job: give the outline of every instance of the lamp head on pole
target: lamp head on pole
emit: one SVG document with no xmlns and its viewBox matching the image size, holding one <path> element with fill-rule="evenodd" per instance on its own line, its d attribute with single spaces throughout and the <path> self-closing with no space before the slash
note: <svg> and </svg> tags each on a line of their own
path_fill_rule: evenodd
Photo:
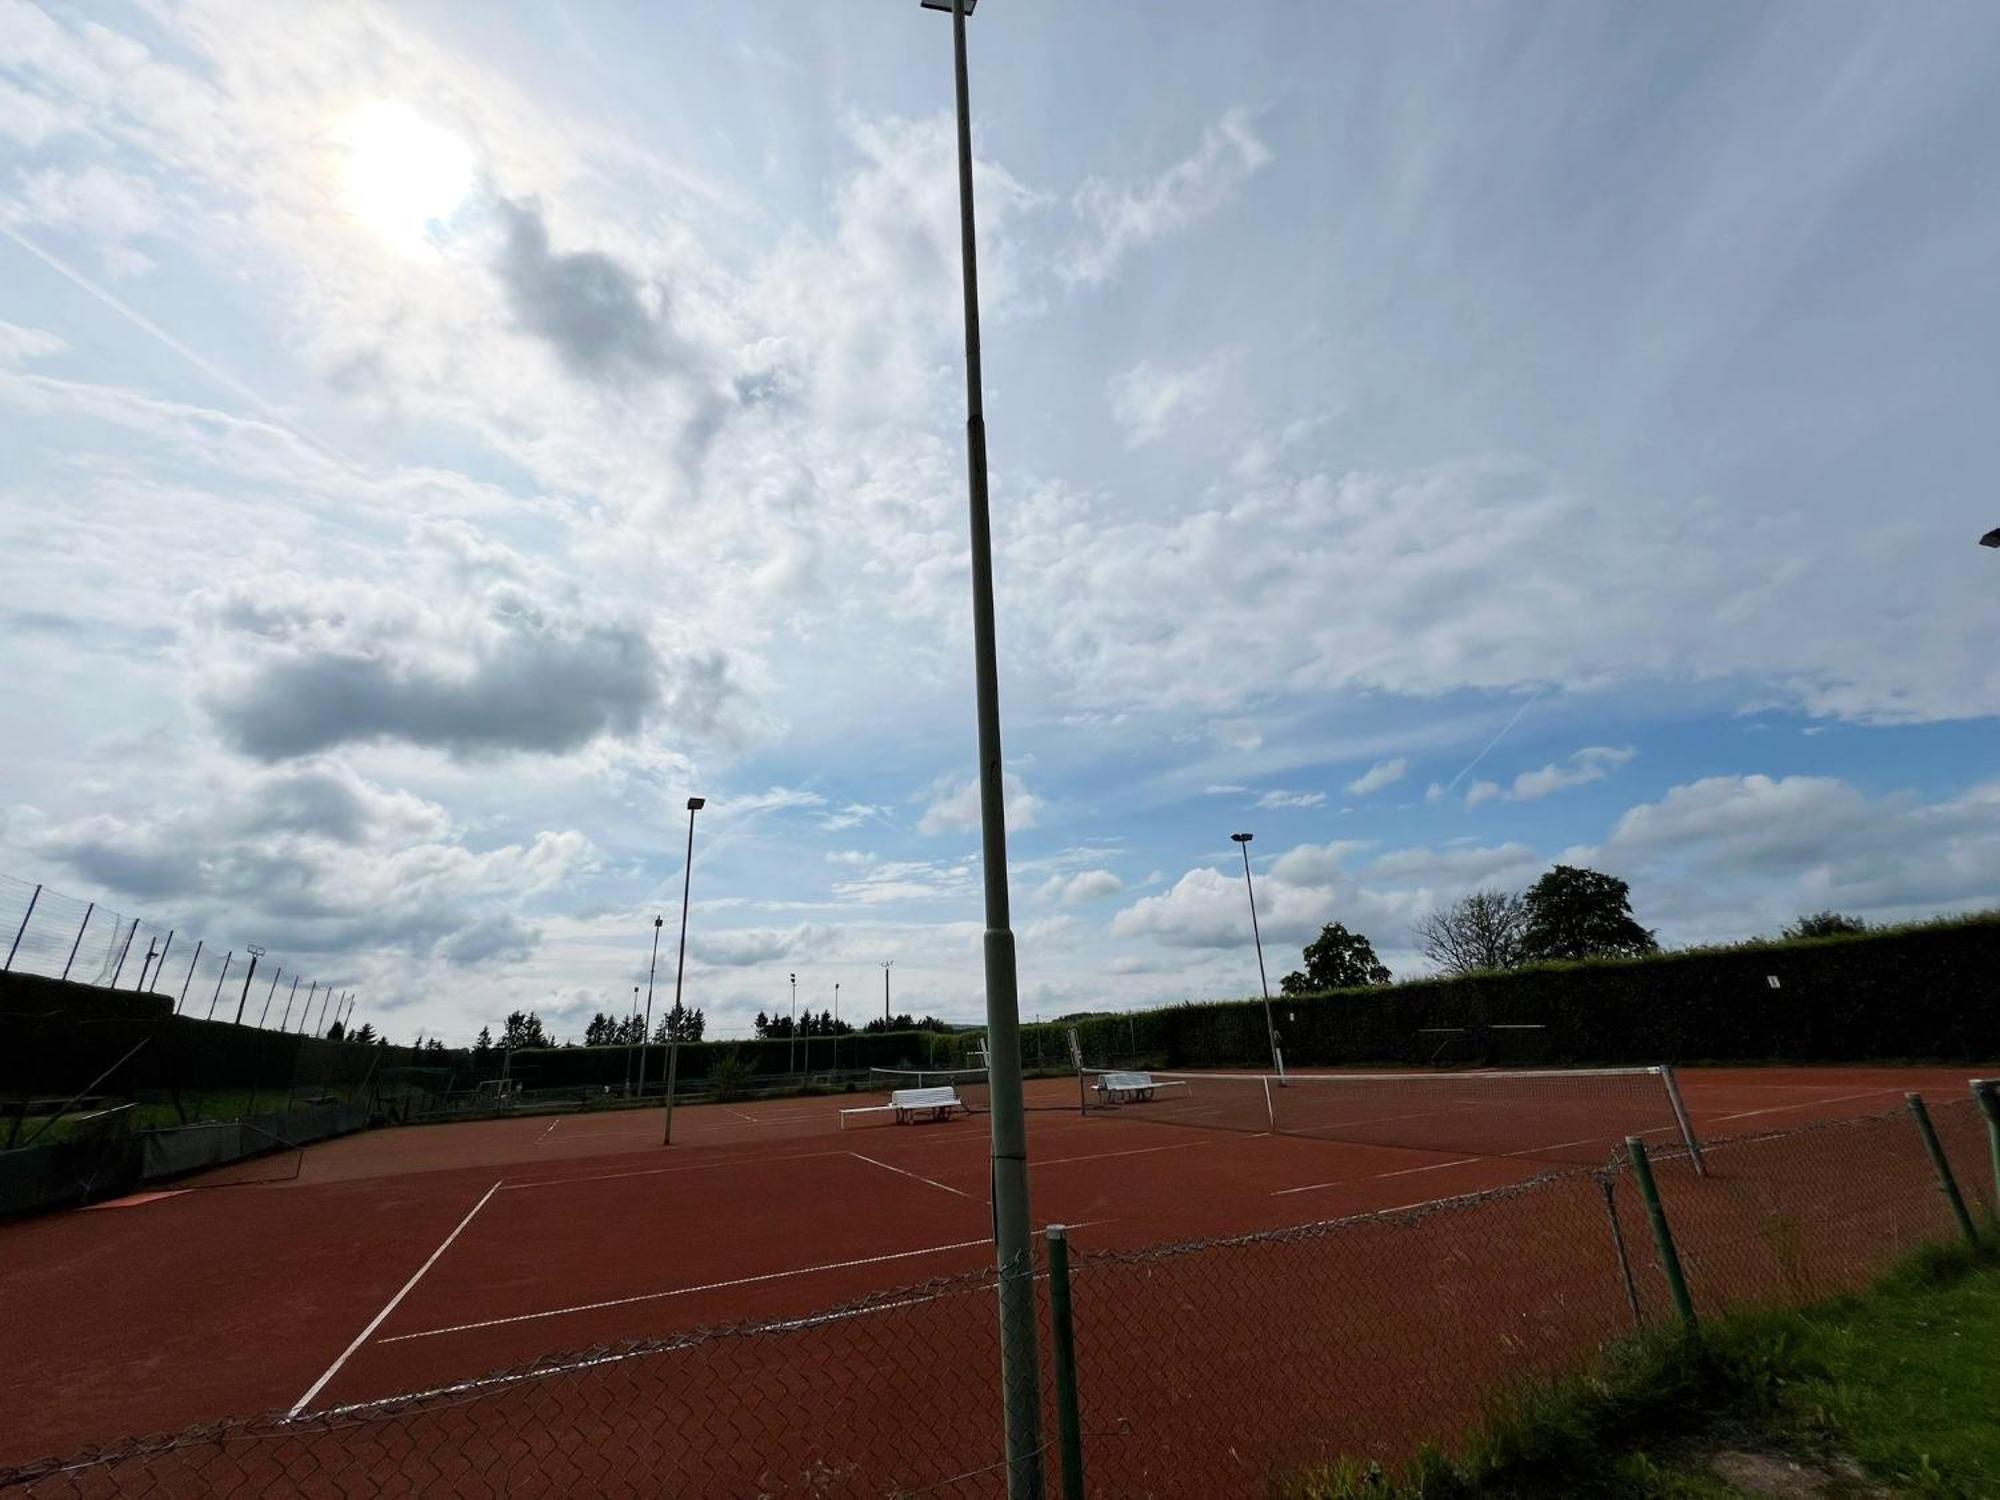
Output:
<svg viewBox="0 0 2000 1500">
<path fill-rule="evenodd" d="M 693 812 L 701 810 L 705 805 L 705 799 L 700 797 L 690 797 L 687 802 L 686 806 L 688 811 Z"/>
<path fill-rule="evenodd" d="M 1980 540 L 1982 546 L 1993 548 L 2000 548 L 2000 528 L 1995 528 L 1982 536 Z"/>
<path fill-rule="evenodd" d="M 656 916 L 654 924 L 655 928 L 657 929 L 663 926 L 663 916 Z"/>
<path fill-rule="evenodd" d="M 1247 844 L 1253 840 L 1253 833 L 1244 832 L 1231 834 L 1232 841 L 1242 844 Z"/>
<path fill-rule="evenodd" d="M 954 8 L 953 0 L 921 0 L 923 8 L 931 9 L 951 14 Z M 978 0 L 964 0 L 963 7 L 965 14 L 969 17 L 974 11 Z"/>
</svg>

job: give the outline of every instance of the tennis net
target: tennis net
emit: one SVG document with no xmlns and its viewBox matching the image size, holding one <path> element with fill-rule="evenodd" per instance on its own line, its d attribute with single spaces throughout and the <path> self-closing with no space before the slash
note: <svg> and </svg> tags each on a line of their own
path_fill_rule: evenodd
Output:
<svg viewBox="0 0 2000 1500">
<path fill-rule="evenodd" d="M 991 1094 L 989 1074 L 986 1068 L 933 1069 L 897 1069 L 874 1067 L 869 1070 L 869 1088 L 884 1093 L 907 1088 L 953 1086 L 970 1113 L 983 1114 L 989 1110 Z M 1040 1085 L 1027 1089 L 1023 1107 L 1030 1112 L 1078 1112 L 1078 1102 L 1075 1086 L 1065 1080 L 1059 1088 L 1043 1080 Z"/>
<path fill-rule="evenodd" d="M 1088 1069 L 1087 1113 L 1195 1127 L 1281 1134 L 1437 1152 L 1596 1164 L 1612 1154 L 1628 1136 L 1639 1135 L 1657 1149 L 1686 1150 L 1699 1161 L 1699 1151 L 1669 1067 L 1648 1068 L 1364 1074 L 1125 1073 Z"/>
</svg>

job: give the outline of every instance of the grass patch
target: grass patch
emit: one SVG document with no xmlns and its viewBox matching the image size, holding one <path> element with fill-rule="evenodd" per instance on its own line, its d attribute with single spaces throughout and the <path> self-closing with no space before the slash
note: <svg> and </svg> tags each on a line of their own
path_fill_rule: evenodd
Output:
<svg viewBox="0 0 2000 1500">
<path fill-rule="evenodd" d="M 1664 1331 L 1614 1345 L 1589 1374 L 1506 1396 L 1455 1457 L 1430 1449 L 1396 1472 L 1354 1463 L 1307 1474 L 1277 1487 L 1290 1500 L 1489 1500 L 1593 1494 L 1688 1500 L 1780 1493 L 1834 1497 L 1891 1494 L 1950 1500 L 2000 1493 L 2000 1258 L 1935 1247 L 1912 1258 L 1867 1292 L 1794 1312 L 1745 1312 L 1705 1324 L 1698 1339 Z M 1723 1454 L 1775 1457 L 1778 1470 L 1799 1464 L 1797 1489 L 1747 1487 L 1724 1475 Z"/>
</svg>

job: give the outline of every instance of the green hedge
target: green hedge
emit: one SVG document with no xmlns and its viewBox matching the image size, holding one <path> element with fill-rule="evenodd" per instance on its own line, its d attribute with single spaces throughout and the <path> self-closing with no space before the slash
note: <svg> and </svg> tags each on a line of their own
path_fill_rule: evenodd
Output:
<svg viewBox="0 0 2000 1500">
<path fill-rule="evenodd" d="M 161 996 L 118 992 L 36 976 L 0 975 L 0 1094 L 58 1098 L 89 1088 L 106 1096 L 161 1097 L 228 1089 L 338 1089 L 360 1085 L 377 1071 L 435 1057 L 409 1049 L 335 1041 L 171 1014 L 171 1002 Z"/>
<path fill-rule="evenodd" d="M 809 1052 L 811 1073 L 871 1068 L 919 1068 L 956 1066 L 964 1045 L 959 1036 L 915 1032 L 857 1033 L 835 1038 L 788 1040 L 751 1040 L 690 1043 L 680 1046 L 677 1075 L 682 1087 L 706 1080 L 717 1056 L 734 1053 L 749 1068 L 749 1087 L 802 1071 Z M 641 1050 L 628 1046 L 526 1048 L 513 1054 L 508 1070 L 525 1088 L 622 1087 Z M 645 1076 L 653 1088 L 665 1075 L 667 1047 L 645 1046 Z M 502 1064 L 501 1052 L 496 1048 L 472 1070 L 475 1078 L 499 1077 Z"/>
<path fill-rule="evenodd" d="M 1850 1062 L 1890 1059 L 1983 1063 L 2000 1059 L 2000 1008 L 1992 998 L 2000 973 L 2000 914 L 1858 935 L 1742 945 L 1635 959 L 1545 965 L 1460 979 L 1435 979 L 1271 1001 L 1288 1066 L 1424 1065 L 1444 1046 L 1449 1061 L 1564 1065 L 1672 1062 Z M 1170 1067 L 1269 1065 L 1261 1000 L 1243 1000 L 1092 1018 L 1078 1023 L 1087 1062 L 1144 1061 Z M 1491 1031 L 1495 1024 L 1541 1025 L 1541 1033 Z M 1467 1028 L 1456 1039 L 1426 1028 Z"/>
</svg>

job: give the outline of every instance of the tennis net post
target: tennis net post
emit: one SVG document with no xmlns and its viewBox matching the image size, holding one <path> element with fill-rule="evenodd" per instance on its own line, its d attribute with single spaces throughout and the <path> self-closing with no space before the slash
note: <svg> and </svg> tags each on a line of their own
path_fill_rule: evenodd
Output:
<svg viewBox="0 0 2000 1500">
<path fill-rule="evenodd" d="M 1689 1153 L 1697 1174 L 1706 1177 L 1705 1162 L 1682 1097 L 1673 1067 L 1669 1064 L 1660 1064 L 1658 1071 L 1664 1083 L 1683 1142 Z"/>
<path fill-rule="evenodd" d="M 1985 1120 L 1994 1185 L 1994 1214 L 2000 1217 L 2000 1079 L 1972 1080 L 1971 1090 Z"/>
<path fill-rule="evenodd" d="M 1969 1248 L 1978 1249 L 1978 1234 L 1921 1095 L 1913 1090 L 1905 1094 L 1906 1105 L 1913 1117 L 1931 1161 L 1939 1187 Z"/>
</svg>

